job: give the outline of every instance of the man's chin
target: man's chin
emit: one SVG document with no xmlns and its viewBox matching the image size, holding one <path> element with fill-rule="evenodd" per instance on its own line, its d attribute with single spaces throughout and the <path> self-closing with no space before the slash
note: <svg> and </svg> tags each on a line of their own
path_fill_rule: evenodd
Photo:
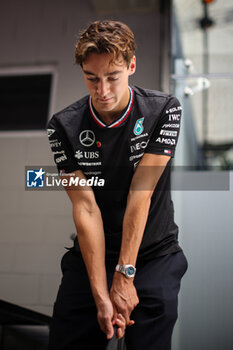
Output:
<svg viewBox="0 0 233 350">
<path fill-rule="evenodd" d="M 98 110 L 101 115 L 101 111 L 105 112 L 110 111 L 112 111 L 114 108 L 114 104 L 112 103 L 105 103 L 101 104 L 103 103 L 98 103 Z"/>
</svg>

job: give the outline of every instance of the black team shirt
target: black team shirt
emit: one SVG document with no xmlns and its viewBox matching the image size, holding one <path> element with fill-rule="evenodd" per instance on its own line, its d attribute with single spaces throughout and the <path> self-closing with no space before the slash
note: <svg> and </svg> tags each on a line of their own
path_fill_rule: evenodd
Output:
<svg viewBox="0 0 233 350">
<path fill-rule="evenodd" d="M 106 245 L 106 254 L 113 255 L 118 255 L 120 251 L 123 219 L 126 207 L 127 197 L 131 181 L 136 168 L 144 153 L 167 155 L 173 158 L 179 134 L 181 107 L 178 100 L 173 96 L 157 91 L 148 90 L 133 86 L 129 87 L 130 93 L 130 100 L 127 107 L 120 118 L 109 125 L 105 125 L 94 108 L 90 96 L 86 96 L 53 116 L 48 125 L 48 135 L 55 162 L 60 173 L 71 173 L 76 170 L 82 170 L 88 179 L 95 179 L 92 188 L 95 194 L 96 201 L 101 211 L 104 226 Z M 148 218 L 138 256 L 145 259 L 172 253 L 181 250 L 178 244 L 178 228 L 174 221 L 174 211 L 170 191 L 170 181 L 171 161 L 170 159 L 152 195 Z M 98 186 L 99 180 L 103 180 L 102 185 Z M 79 249 L 77 241 L 75 249 Z"/>
</svg>

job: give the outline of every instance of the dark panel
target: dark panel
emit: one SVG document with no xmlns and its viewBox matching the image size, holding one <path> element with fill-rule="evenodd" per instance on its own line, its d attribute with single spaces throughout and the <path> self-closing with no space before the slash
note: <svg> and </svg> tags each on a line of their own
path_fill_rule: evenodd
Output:
<svg viewBox="0 0 233 350">
<path fill-rule="evenodd" d="M 48 113 L 52 74 L 41 74 L 39 75 L 26 75 L 4 76 L 0 76 L 0 130 L 36 130 L 45 129 L 46 127 Z"/>
</svg>

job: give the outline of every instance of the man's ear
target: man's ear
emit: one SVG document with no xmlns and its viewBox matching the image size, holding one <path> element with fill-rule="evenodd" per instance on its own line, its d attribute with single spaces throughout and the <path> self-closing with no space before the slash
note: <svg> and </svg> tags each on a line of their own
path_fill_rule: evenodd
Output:
<svg viewBox="0 0 233 350">
<path fill-rule="evenodd" d="M 129 75 L 133 75 L 135 73 L 136 67 L 136 56 L 134 55 L 131 60 L 129 66 Z"/>
</svg>

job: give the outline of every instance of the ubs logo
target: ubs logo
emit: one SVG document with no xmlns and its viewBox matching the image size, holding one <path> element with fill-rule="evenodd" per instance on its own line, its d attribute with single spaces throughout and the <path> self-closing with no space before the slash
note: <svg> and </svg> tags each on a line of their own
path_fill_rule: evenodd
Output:
<svg viewBox="0 0 233 350">
<path fill-rule="evenodd" d="M 95 135 L 93 131 L 89 130 L 85 130 L 81 132 L 79 136 L 80 143 L 84 146 L 89 147 L 93 145 L 95 141 Z"/>
</svg>

